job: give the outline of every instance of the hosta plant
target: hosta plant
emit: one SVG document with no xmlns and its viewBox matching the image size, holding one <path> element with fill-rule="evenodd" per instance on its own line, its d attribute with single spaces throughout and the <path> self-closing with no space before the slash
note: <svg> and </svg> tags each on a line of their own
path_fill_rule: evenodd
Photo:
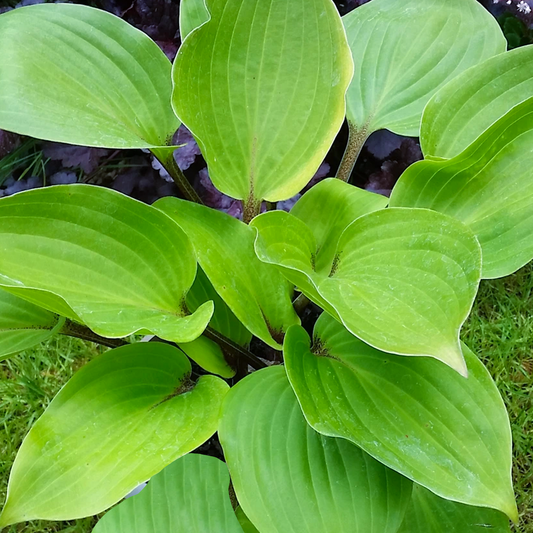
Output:
<svg viewBox="0 0 533 533">
<path fill-rule="evenodd" d="M 28 191 L 0 199 L 0 358 L 9 357 L 57 334 L 79 336 L 113 348 L 81 368 L 53 400 L 22 443 L 11 473 L 0 527 L 32 519 L 66 520 L 98 514 L 113 506 L 141 483 L 151 479 L 144 491 L 113 508 L 98 523 L 94 533 L 378 533 L 505 532 L 518 517 L 511 480 L 511 434 L 506 410 L 494 383 L 478 356 L 460 341 L 460 330 L 472 307 L 480 279 L 507 276 L 533 258 L 533 183 L 529 178 L 533 137 L 533 47 L 505 52 L 505 41 L 494 19 L 474 0 L 372 0 L 341 18 L 330 0 L 182 0 L 180 21 L 183 42 L 173 65 L 147 36 L 111 14 L 78 4 L 44 4 L 16 9 L 0 16 L 0 128 L 41 139 L 95 147 L 150 150 L 180 186 L 184 199 L 166 197 L 149 206 L 108 189 L 79 184 Z M 347 182 L 361 146 L 371 133 L 382 128 L 420 138 L 425 159 L 406 169 L 389 198 L 356 188 Z M 171 140 L 181 122 L 190 129 L 202 151 L 214 184 L 222 193 L 243 202 L 243 222 L 206 206 L 174 162 Z M 261 209 L 293 197 L 309 183 L 347 117 L 350 137 L 338 174 L 309 189 L 289 212 Z M 217 433 L 225 460 L 192 452 Z M 299 320 L 307 306 L 318 321 Z M 156 342 L 132 342 L 149 334 Z"/>
</svg>

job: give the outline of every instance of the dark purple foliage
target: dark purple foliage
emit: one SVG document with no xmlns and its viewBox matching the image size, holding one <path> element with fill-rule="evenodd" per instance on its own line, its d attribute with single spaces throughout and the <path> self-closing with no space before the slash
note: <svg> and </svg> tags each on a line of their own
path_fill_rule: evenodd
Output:
<svg viewBox="0 0 533 533">
<path fill-rule="evenodd" d="M 63 166 L 69 168 L 81 168 L 85 173 L 89 174 L 95 170 L 98 166 L 101 158 L 109 155 L 109 150 L 97 148 L 86 147 L 53 142 L 48 142 L 43 145 L 43 155 L 53 160 L 60 160 Z"/>
<path fill-rule="evenodd" d="M 20 146 L 21 142 L 21 137 L 16 134 L 2 130 L 0 130 L 0 159 L 4 157 Z"/>
</svg>

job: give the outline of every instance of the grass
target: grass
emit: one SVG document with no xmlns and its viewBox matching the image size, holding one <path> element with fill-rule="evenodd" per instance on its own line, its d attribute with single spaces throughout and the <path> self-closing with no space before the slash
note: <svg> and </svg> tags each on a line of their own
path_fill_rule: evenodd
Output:
<svg viewBox="0 0 533 533">
<path fill-rule="evenodd" d="M 533 533 L 533 310 L 533 267 L 528 265 L 512 276 L 499 280 L 482 282 L 477 300 L 470 318 L 463 328 L 463 339 L 482 359 L 495 379 L 507 406 L 512 426 L 514 445 L 514 480 L 521 522 L 514 532 L 521 533 Z M 0 502 L 4 501 L 9 471 L 17 450 L 24 436 L 54 395 L 80 366 L 99 353 L 99 349 L 75 339 L 59 337 L 28 353 L 0 363 Z M 92 518 L 69 522 L 46 522 L 42 521 L 16 525 L 6 529 L 4 533 L 89 533 L 96 522 Z"/>
</svg>

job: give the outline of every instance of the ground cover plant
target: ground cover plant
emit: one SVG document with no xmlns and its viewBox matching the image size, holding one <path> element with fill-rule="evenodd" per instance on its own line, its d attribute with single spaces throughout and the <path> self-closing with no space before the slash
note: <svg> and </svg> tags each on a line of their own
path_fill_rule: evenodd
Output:
<svg viewBox="0 0 533 533">
<path fill-rule="evenodd" d="M 531 188 L 527 180 L 532 132 L 530 46 L 505 53 L 506 42 L 496 21 L 474 0 L 373 0 L 341 18 L 331 0 L 296 1 L 192 0 L 182 2 L 180 16 L 182 43 L 173 65 L 150 38 L 118 18 L 94 8 L 67 4 L 35 5 L 0 14 L 0 128 L 31 137 L 101 149 L 148 149 L 178 185 L 184 198 L 166 197 L 149 206 L 106 188 L 77 184 L 27 191 L 0 199 L 0 347 L 3 358 L 60 334 L 87 338 L 112 348 L 78 370 L 31 428 L 14 461 L 0 527 L 35 519 L 66 520 L 96 515 L 113 506 L 141 482 L 152 479 L 144 491 L 107 512 L 92 531 L 373 532 L 507 531 L 519 519 L 511 479 L 511 433 L 505 405 L 488 371 L 459 335 L 475 300 L 480 280 L 507 276 L 533 259 Z M 388 199 L 347 183 L 367 136 L 384 128 L 399 134 L 420 137 L 425 160 L 407 167 Z M 174 160 L 174 134 L 181 122 L 191 131 L 208 165 L 211 181 L 220 192 L 242 203 L 242 221 L 205 206 Z M 288 212 L 272 209 L 302 192 L 318 169 L 346 117 L 351 135 L 337 175 L 310 188 Z M 218 432 L 225 461 L 192 452 Z M 128 342 L 133 333 L 155 335 L 160 342 Z M 275 365 L 267 365 L 256 346 L 270 347 Z M 308 308 L 321 310 L 318 320 L 309 320 Z"/>
</svg>

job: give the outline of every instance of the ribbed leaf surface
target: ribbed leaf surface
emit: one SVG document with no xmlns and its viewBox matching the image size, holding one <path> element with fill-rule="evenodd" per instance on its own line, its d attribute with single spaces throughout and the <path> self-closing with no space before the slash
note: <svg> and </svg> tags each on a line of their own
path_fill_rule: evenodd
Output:
<svg viewBox="0 0 533 533">
<path fill-rule="evenodd" d="M 180 33 L 182 41 L 195 29 L 204 23 L 209 19 L 209 13 L 205 4 L 205 0 L 182 0 L 180 3 L 179 22 L 180 28 Z"/>
</svg>

